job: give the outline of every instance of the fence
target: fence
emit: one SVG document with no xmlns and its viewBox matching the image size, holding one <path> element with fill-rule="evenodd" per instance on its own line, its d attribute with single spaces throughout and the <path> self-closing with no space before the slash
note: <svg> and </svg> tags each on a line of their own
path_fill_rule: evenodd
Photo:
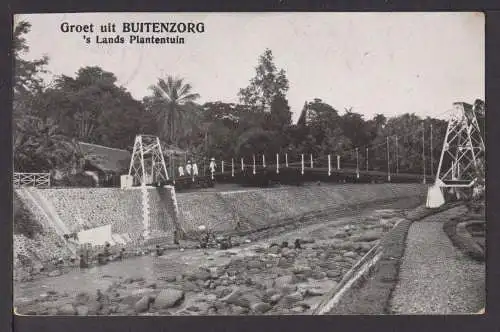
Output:
<svg viewBox="0 0 500 332">
<path fill-rule="evenodd" d="M 16 173 L 15 171 L 13 179 L 14 183 L 14 187 L 23 187 L 27 186 L 41 188 L 46 188 L 50 187 L 50 173 Z"/>
</svg>

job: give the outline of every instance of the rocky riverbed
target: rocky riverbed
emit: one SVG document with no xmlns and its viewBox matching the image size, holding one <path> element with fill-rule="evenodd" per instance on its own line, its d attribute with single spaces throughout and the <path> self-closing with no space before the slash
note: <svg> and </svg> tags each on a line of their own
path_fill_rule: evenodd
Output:
<svg viewBox="0 0 500 332">
<path fill-rule="evenodd" d="M 334 287 L 354 264 L 380 240 L 401 218 L 402 210 L 386 209 L 366 211 L 354 217 L 334 218 L 228 250 L 202 249 L 170 250 L 160 257 L 137 257 L 86 270 L 75 269 L 65 274 L 26 282 L 15 282 L 15 305 L 17 314 L 28 315 L 235 315 L 258 314 L 309 314 L 320 301 L 323 295 Z M 297 238 L 300 243 L 300 249 L 293 246 Z M 397 207 L 408 207 L 413 200 Z M 286 240 L 289 246 L 282 246 Z"/>
</svg>

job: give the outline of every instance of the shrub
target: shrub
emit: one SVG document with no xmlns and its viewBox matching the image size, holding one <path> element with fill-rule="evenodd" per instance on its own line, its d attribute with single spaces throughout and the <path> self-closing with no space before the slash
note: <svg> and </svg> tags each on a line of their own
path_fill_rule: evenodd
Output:
<svg viewBox="0 0 500 332">
<path fill-rule="evenodd" d="M 54 186 L 75 187 L 95 187 L 95 182 L 93 178 L 83 173 L 78 173 L 76 174 L 69 174 L 64 177 L 60 180 L 56 180 L 54 184 L 56 185 Z"/>
</svg>

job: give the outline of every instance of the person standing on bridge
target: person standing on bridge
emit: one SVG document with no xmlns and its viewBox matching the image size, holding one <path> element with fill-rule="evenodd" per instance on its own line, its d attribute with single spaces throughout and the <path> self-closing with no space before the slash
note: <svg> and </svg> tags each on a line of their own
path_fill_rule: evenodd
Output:
<svg viewBox="0 0 500 332">
<path fill-rule="evenodd" d="M 192 165 L 192 168 L 193 176 L 198 176 L 198 167 L 195 161 Z"/>
<path fill-rule="evenodd" d="M 186 166 L 186 172 L 189 177 L 191 175 L 192 167 L 191 162 L 189 159 Z"/>
<path fill-rule="evenodd" d="M 179 166 L 178 169 L 179 175 L 180 177 L 184 176 L 184 168 L 181 166 Z"/>
<path fill-rule="evenodd" d="M 216 165 L 215 158 L 212 157 L 209 165 L 210 172 L 211 172 L 213 178 L 214 172 L 215 174 Z"/>
</svg>

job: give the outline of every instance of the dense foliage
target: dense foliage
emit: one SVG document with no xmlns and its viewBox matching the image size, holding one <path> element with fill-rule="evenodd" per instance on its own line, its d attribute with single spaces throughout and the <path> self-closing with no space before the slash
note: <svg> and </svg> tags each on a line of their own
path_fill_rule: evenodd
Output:
<svg viewBox="0 0 500 332">
<path fill-rule="evenodd" d="M 300 154 L 313 154 L 315 159 L 325 159 L 327 154 L 341 155 L 346 164 L 356 164 L 356 155 L 361 168 L 365 168 L 367 156 L 369 169 L 386 169 L 388 148 L 392 170 L 421 172 L 423 165 L 422 151 L 423 145 L 422 134 L 426 137 L 425 144 L 427 173 L 436 170 L 446 129 L 446 121 L 429 118 L 422 119 L 414 114 L 404 114 L 389 118 L 380 113 L 370 120 L 350 109 L 339 111 L 319 98 L 306 101 L 298 122 L 294 125 L 286 96 L 290 85 L 284 70 L 278 68 L 271 50 L 266 49 L 258 60 L 254 77 L 249 80 L 249 85 L 239 91 L 240 104 L 211 101 L 201 105 L 196 102 L 200 96 L 186 80 L 169 76 L 150 83 L 151 94 L 140 101 L 134 99 L 124 87 L 118 86 L 115 75 L 98 67 L 81 67 L 74 77 L 64 75 L 56 77 L 50 86 L 44 86 L 44 81 L 40 78 L 49 59 L 45 58 L 33 61 L 24 61 L 21 54 L 29 49 L 23 36 L 30 31 L 30 23 L 22 22 L 15 28 L 14 47 L 16 61 L 14 111 L 14 162 L 16 171 L 70 170 L 74 174 L 83 163 L 76 142 L 81 141 L 131 150 L 135 134 L 141 133 L 159 136 L 165 145 L 172 148 L 188 151 L 188 158 L 203 159 L 210 157 L 227 160 L 264 154 L 272 161 L 276 153 L 288 153 L 291 159 L 297 160 Z M 431 124 L 433 137 L 432 156 L 430 144 Z M 383 112 L 383 105 L 374 105 L 378 112 Z"/>
</svg>

